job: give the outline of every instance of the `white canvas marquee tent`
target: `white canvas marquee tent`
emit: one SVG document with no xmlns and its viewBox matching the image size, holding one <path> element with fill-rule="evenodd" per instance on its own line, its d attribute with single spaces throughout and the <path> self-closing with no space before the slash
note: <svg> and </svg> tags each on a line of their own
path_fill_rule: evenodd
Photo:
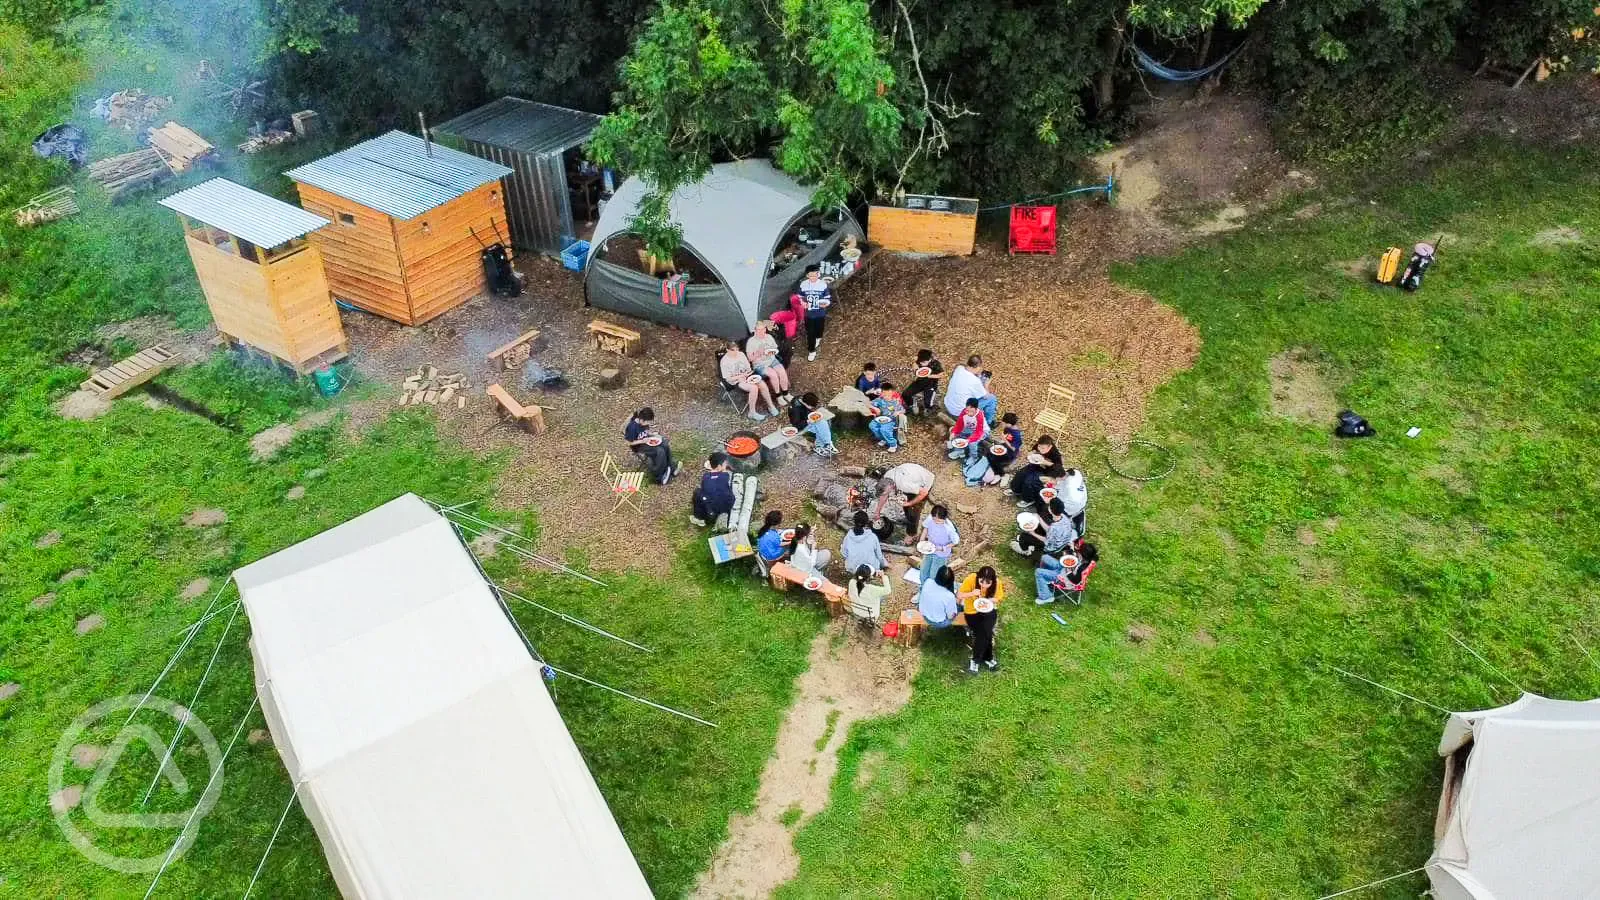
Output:
<svg viewBox="0 0 1600 900">
<path fill-rule="evenodd" d="M 540 677 L 540 667 L 448 521 L 419 498 L 410 494 L 237 571 L 235 576 L 251 625 L 256 688 L 274 739 L 341 891 L 348 898 L 650 897 L 644 878 Z"/>
<path fill-rule="evenodd" d="M 1493 709 L 1452 714 L 1438 749 L 1446 761 L 1445 783 L 1436 824 L 1436 848 L 1426 869 L 1437 900 L 1576 900 L 1600 897 L 1600 701 L 1562 701 L 1524 693 L 1515 703 Z"/>
</svg>

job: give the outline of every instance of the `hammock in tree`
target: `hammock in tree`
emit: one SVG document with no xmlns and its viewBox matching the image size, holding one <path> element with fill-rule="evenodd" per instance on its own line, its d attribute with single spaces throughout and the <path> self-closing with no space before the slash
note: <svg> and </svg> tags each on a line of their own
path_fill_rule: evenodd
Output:
<svg viewBox="0 0 1600 900">
<path fill-rule="evenodd" d="M 1203 68 L 1188 70 L 1173 69 L 1163 65 L 1137 46 L 1129 43 L 1138 67 L 1155 77 L 1172 82 L 1187 82 L 1201 80 L 1221 69 L 1243 48 L 1244 44 L 1240 44 L 1223 57 Z"/>
</svg>

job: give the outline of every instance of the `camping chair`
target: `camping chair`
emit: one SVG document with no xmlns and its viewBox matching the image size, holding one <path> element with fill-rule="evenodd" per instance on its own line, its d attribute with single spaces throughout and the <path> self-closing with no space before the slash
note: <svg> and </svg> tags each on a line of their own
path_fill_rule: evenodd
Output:
<svg viewBox="0 0 1600 900">
<path fill-rule="evenodd" d="M 721 374 L 720 363 L 724 350 L 713 351 L 714 378 L 722 397 L 736 413 L 743 414 L 748 402 L 744 391 L 737 389 L 724 380 Z"/>
<path fill-rule="evenodd" d="M 611 453 L 607 451 L 603 456 L 601 467 L 601 474 L 609 483 L 613 496 L 618 499 L 611 512 L 613 513 L 625 503 L 632 504 L 637 511 L 643 512 L 634 499 L 641 490 L 644 471 L 624 471 L 620 469 Z"/>
<path fill-rule="evenodd" d="M 846 607 L 852 616 L 864 623 L 876 624 L 881 616 L 881 600 L 870 604 L 866 604 L 851 598 L 847 594 L 844 602 Z"/>
<path fill-rule="evenodd" d="M 1034 422 L 1048 430 L 1055 432 L 1058 438 L 1064 436 L 1076 399 L 1076 393 L 1070 389 L 1050 382 L 1047 386 L 1047 395 L 1044 408 L 1036 415 Z"/>
<path fill-rule="evenodd" d="M 1081 605 L 1089 576 L 1097 566 L 1097 560 L 1092 560 L 1084 569 L 1079 578 L 1078 583 L 1074 584 L 1067 580 L 1064 573 L 1051 583 L 1050 587 L 1055 591 L 1066 594 L 1068 599 L 1075 605 Z"/>
</svg>

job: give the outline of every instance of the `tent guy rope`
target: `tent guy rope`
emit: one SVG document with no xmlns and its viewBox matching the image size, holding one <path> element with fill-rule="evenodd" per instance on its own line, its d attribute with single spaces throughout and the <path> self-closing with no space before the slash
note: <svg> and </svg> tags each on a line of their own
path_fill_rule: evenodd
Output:
<svg viewBox="0 0 1600 900">
<path fill-rule="evenodd" d="M 1428 865 L 1421 866 L 1364 884 L 1320 897 L 1316 900 L 1328 900 L 1348 894 L 1361 891 L 1409 876 L 1426 870 Z"/>
<path fill-rule="evenodd" d="M 491 586 L 503 596 L 526 603 L 576 626 L 624 644 L 646 653 L 654 653 L 651 649 L 621 637 L 570 615 L 545 606 L 507 590 L 490 581 Z"/>
<path fill-rule="evenodd" d="M 213 770 L 201 794 L 202 799 L 221 774 L 226 760 L 248 721 L 258 706 L 259 698 L 254 696 L 249 708 L 239 720 L 218 764 Z M 169 865 L 198 813 L 204 804 L 197 802 L 175 840 L 169 849 L 144 896 L 145 900 L 152 896 L 160 879 Z"/>
<path fill-rule="evenodd" d="M 1449 715 L 1451 711 L 1441 706 L 1413 696 L 1389 687 L 1357 674 L 1328 663 L 1323 663 L 1335 671 L 1373 686 L 1390 693 L 1413 701 Z"/>
<path fill-rule="evenodd" d="M 224 643 L 238 614 L 239 605 L 234 603 L 233 610 L 189 703 L 184 707 L 182 715 L 166 748 L 162 759 L 140 803 L 142 809 L 153 794 L 162 773 L 166 768 L 191 717 L 193 708 L 197 703 L 222 649 Z"/>
<path fill-rule="evenodd" d="M 293 806 L 298 796 L 298 784 L 294 784 L 289 798 L 285 805 L 266 846 L 261 858 L 243 895 L 244 900 L 248 899 L 264 868 L 266 862 L 290 810 Z"/>
<path fill-rule="evenodd" d="M 210 618 L 212 610 L 228 586 L 234 582 L 231 574 L 216 591 L 201 618 L 187 629 L 187 633 L 184 639 L 173 653 L 163 669 L 130 714 L 124 725 L 128 725 L 148 701 L 165 678 L 169 674 L 200 630 L 199 627 Z"/>
<path fill-rule="evenodd" d="M 557 673 L 600 688 L 607 691 L 665 712 L 670 713 L 713 728 L 718 728 L 716 724 L 698 717 L 620 690 L 571 672 L 559 668 L 546 661 L 542 661 L 544 666 Z"/>
<path fill-rule="evenodd" d="M 1455 642 L 1497 675 L 1521 693 L 1529 693 L 1502 671 L 1496 667 L 1480 654 L 1452 632 L 1446 631 L 1447 635 Z"/>
</svg>

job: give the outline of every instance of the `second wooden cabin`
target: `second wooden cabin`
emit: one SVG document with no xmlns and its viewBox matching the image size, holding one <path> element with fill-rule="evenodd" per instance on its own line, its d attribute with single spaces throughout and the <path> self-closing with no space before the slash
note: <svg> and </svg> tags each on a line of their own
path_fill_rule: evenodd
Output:
<svg viewBox="0 0 1600 900">
<path fill-rule="evenodd" d="M 508 241 L 502 179 L 512 169 L 402 132 L 392 131 L 285 173 L 296 182 L 303 208 L 331 220 L 332 225 L 312 235 L 325 260 L 328 281 L 335 296 L 355 306 L 410 326 L 427 322 L 488 288 L 480 254 L 486 245 Z"/>
</svg>

